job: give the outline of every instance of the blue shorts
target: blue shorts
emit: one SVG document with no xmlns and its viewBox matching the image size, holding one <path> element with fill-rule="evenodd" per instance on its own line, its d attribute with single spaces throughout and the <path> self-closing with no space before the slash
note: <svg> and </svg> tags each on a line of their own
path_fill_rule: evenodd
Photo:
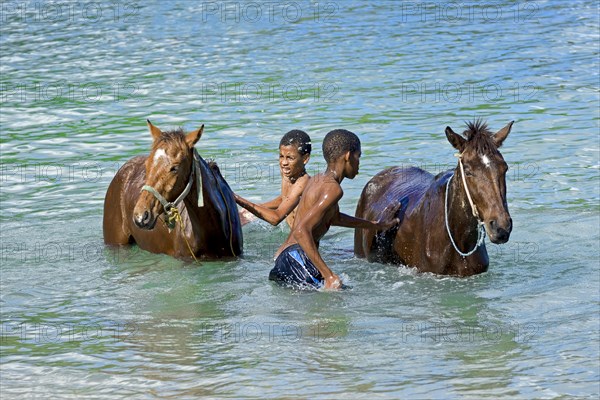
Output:
<svg viewBox="0 0 600 400">
<path fill-rule="evenodd" d="M 283 285 L 299 289 L 320 289 L 324 284 L 324 280 L 320 272 L 306 255 L 303 249 L 297 244 L 293 244 L 282 251 L 276 259 L 274 268 L 270 272 L 269 279 L 277 282 Z"/>
</svg>

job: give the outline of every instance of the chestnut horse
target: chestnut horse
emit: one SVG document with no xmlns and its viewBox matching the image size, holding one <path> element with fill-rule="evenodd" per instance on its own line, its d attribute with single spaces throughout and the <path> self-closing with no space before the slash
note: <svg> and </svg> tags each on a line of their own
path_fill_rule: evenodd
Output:
<svg viewBox="0 0 600 400">
<path fill-rule="evenodd" d="M 512 221 L 507 207 L 505 175 L 508 167 L 498 149 L 509 134 L 514 121 L 494 134 L 489 131 L 486 124 L 479 120 L 467 124 L 466 138 L 456 133 L 448 126 L 445 131 L 447 139 L 459 153 L 457 167 L 436 176 L 416 167 L 393 167 L 376 174 L 364 188 L 357 207 L 356 216 L 370 220 L 378 220 L 397 216 L 401 221 L 397 228 L 382 234 L 372 230 L 360 229 L 355 230 L 354 252 L 358 257 L 367 257 L 369 261 L 401 264 L 415 268 L 419 271 L 445 275 L 468 276 L 485 272 L 488 268 L 489 260 L 484 241 L 485 231 L 494 244 L 508 242 L 512 227 Z"/>
<path fill-rule="evenodd" d="M 214 163 L 210 164 L 200 157 L 194 147 L 202 135 L 204 127 L 186 134 L 180 129 L 164 133 L 147 121 L 153 140 L 150 156 L 138 156 L 131 159 L 120 168 L 107 189 L 104 206 L 103 230 L 105 243 L 111 245 L 123 245 L 137 243 L 140 248 L 155 253 L 163 253 L 179 258 L 214 258 L 238 256 L 242 251 L 242 230 L 236 204 L 231 190 Z"/>
</svg>

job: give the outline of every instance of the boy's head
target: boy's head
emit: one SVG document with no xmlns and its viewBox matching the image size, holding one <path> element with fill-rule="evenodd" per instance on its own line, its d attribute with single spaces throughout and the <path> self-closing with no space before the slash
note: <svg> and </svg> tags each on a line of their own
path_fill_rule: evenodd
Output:
<svg viewBox="0 0 600 400">
<path fill-rule="evenodd" d="M 282 137 L 279 147 L 279 157 L 281 173 L 288 178 L 294 180 L 305 174 L 305 166 L 309 160 L 312 148 L 311 139 L 304 131 L 298 130 L 291 130 Z"/>
<path fill-rule="evenodd" d="M 301 156 L 308 154 L 310 155 L 312 149 L 312 145 L 311 140 L 308 134 L 303 131 L 299 130 L 291 130 L 284 135 L 281 140 L 279 146 L 295 146 Z"/>
<path fill-rule="evenodd" d="M 329 165 L 336 162 L 340 157 L 344 157 L 345 161 L 349 163 L 349 168 L 347 174 L 348 178 L 354 178 L 358 173 L 359 160 L 361 153 L 361 146 L 360 139 L 353 133 L 344 129 L 337 129 L 329 132 L 325 137 L 323 143 L 323 154 L 326 162 Z"/>
</svg>

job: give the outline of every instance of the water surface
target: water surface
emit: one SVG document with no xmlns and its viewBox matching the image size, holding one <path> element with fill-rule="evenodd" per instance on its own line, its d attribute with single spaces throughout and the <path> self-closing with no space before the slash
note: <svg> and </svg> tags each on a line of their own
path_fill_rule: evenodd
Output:
<svg viewBox="0 0 600 400">
<path fill-rule="evenodd" d="M 480 4 L 339 1 L 318 3 L 299 1 L 256 6 L 252 3 L 189 2 L 81 3 L 60 6 L 49 2 L 2 3 L 1 29 L 1 156 L 1 393 L 3 398 L 128 398 L 132 397 L 223 398 L 597 398 L 599 391 L 599 166 L 598 9 L 595 1 L 498 3 Z M 342 211 L 352 214 L 363 186 L 376 172 L 393 165 L 417 165 L 436 173 L 455 166 L 454 152 L 442 133 L 447 125 L 460 132 L 464 120 L 485 117 L 494 130 L 516 120 L 502 151 L 511 169 L 507 176 L 509 206 L 515 227 L 509 243 L 499 246 L 487 243 L 491 261 L 489 273 L 465 279 L 436 277 L 407 269 L 367 263 L 352 256 L 352 231 L 334 227 L 322 242 L 323 257 L 353 288 L 341 293 L 300 293 L 280 288 L 267 281 L 273 252 L 287 235 L 287 229 L 257 222 L 244 227 L 245 256 L 238 261 L 192 264 L 137 249 L 105 249 L 101 229 L 103 197 L 113 174 L 130 157 L 147 152 L 151 143 L 144 119 L 160 127 L 192 130 L 205 123 L 205 134 L 197 146 L 203 157 L 215 159 L 235 192 L 254 200 L 268 200 L 279 188 L 276 145 L 286 130 L 305 129 L 313 138 L 314 150 L 308 171 L 313 174 L 324 169 L 320 144 L 327 131 L 341 126 L 358 133 L 364 146 L 359 177 L 343 182 Z"/>
</svg>

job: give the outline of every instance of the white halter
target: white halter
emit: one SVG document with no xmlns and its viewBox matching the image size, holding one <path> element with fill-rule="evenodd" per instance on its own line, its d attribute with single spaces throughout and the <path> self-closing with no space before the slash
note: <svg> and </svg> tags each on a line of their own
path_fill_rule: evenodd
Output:
<svg viewBox="0 0 600 400">
<path fill-rule="evenodd" d="M 459 167 L 461 171 L 462 181 L 471 209 L 473 216 L 478 220 L 478 239 L 475 246 L 471 251 L 464 253 L 458 248 L 451 234 L 448 221 L 448 195 L 450 183 L 455 174 L 451 176 L 447 182 L 445 194 L 445 225 L 451 242 L 454 248 L 462 257 L 466 257 L 472 254 L 483 244 L 485 236 L 485 230 L 484 225 L 480 218 L 476 207 L 472 200 L 467 184 L 461 158 L 462 154 L 457 154 L 459 161 Z"/>
</svg>

